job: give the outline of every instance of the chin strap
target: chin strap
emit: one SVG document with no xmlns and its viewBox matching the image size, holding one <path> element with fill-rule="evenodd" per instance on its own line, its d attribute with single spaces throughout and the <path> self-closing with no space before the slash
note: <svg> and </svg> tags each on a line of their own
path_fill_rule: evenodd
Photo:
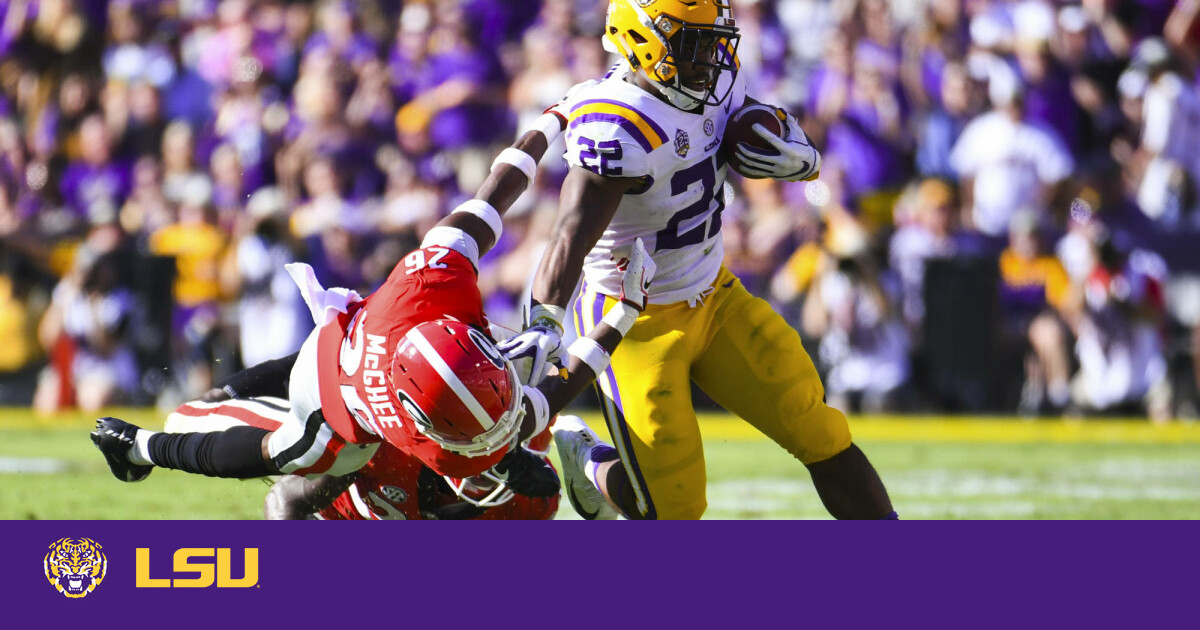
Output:
<svg viewBox="0 0 1200 630">
<path fill-rule="evenodd" d="M 666 98 L 671 105 L 679 109 L 686 110 L 690 110 L 702 104 L 704 100 L 703 95 L 699 96 L 694 95 L 679 83 L 679 76 L 677 72 L 673 79 L 674 85 L 667 85 L 650 78 L 650 83 Z"/>
</svg>

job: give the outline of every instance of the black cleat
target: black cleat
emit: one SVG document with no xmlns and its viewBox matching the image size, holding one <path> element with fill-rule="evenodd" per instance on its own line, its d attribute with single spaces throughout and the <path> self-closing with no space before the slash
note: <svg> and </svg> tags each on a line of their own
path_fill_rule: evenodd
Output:
<svg viewBox="0 0 1200 630">
<path fill-rule="evenodd" d="M 152 472 L 154 465 L 135 465 L 126 458 L 129 451 L 134 445 L 136 433 L 140 428 L 116 418 L 104 417 L 97 420 L 95 429 L 90 435 L 93 442 L 106 459 L 111 471 L 117 479 L 126 482 L 136 482 L 144 480 Z"/>
</svg>

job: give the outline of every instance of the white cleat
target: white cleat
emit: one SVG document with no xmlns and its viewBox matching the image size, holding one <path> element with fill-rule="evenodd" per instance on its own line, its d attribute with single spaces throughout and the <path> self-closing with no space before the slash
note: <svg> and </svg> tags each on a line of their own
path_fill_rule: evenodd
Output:
<svg viewBox="0 0 1200 630">
<path fill-rule="evenodd" d="M 553 428 L 555 445 L 558 451 L 562 467 L 567 497 L 575 511 L 585 520 L 613 520 L 618 518 L 618 513 L 608 502 L 596 486 L 586 477 L 583 467 L 589 462 L 588 455 L 593 447 L 603 443 L 595 433 L 577 416 L 559 415 Z"/>
</svg>

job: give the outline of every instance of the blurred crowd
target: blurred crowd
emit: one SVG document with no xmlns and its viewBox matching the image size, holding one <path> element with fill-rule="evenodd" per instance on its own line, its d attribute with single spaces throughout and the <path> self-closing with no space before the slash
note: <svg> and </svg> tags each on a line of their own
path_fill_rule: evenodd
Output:
<svg viewBox="0 0 1200 630">
<path fill-rule="evenodd" d="M 600 46 L 606 0 L 0 0 L 0 404 L 33 404 L 41 411 L 189 398 L 239 367 L 296 351 L 313 324 L 283 264 L 307 261 L 323 284 L 372 291 L 433 223 L 476 190 L 501 147 L 575 83 L 602 75 L 613 61 Z M 1112 413 L 1163 419 L 1197 416 L 1200 342 L 1200 0 L 732 0 L 743 39 L 738 52 L 751 95 L 797 114 L 826 159 L 820 181 L 798 185 L 730 176 L 725 226 L 727 266 L 795 323 L 824 377 L 831 404 L 862 411 L 1000 411 L 1036 415 Z M 543 162 L 536 184 L 507 215 L 503 240 L 482 263 L 481 284 L 492 320 L 518 327 L 522 295 L 553 223 L 564 166 L 559 145 Z"/>
</svg>

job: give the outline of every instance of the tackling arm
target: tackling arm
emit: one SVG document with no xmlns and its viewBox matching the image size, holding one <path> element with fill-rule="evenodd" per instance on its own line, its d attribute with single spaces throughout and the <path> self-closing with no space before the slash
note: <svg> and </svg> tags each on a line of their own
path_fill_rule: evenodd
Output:
<svg viewBox="0 0 1200 630">
<path fill-rule="evenodd" d="M 562 411 L 567 405 L 592 384 L 599 375 L 587 362 L 578 356 L 572 355 L 568 364 L 566 379 L 547 379 L 537 387 L 546 397 L 551 418 Z M 624 337 L 619 330 L 603 322 L 593 328 L 588 338 L 594 341 L 610 356 Z"/>
<path fill-rule="evenodd" d="M 486 204 L 496 212 L 498 218 L 502 216 L 528 187 L 532 180 L 521 168 L 511 163 L 498 161 L 473 199 Z M 475 240 L 481 256 L 495 245 L 497 233 L 485 219 L 467 211 L 455 211 L 438 223 L 438 227 L 450 227 L 460 229 Z M 522 135 L 509 149 L 526 154 L 534 166 L 542 158 L 552 139 L 543 130 L 531 130 Z M 547 125 L 548 132 L 556 138 L 562 127 L 561 118 L 553 114 L 545 114 L 554 117 L 557 130 Z"/>
<path fill-rule="evenodd" d="M 579 338 L 567 349 L 570 356 L 566 379 L 547 379 L 537 386 L 526 386 L 527 406 L 526 421 L 523 425 L 521 439 L 526 439 L 544 429 L 550 418 L 558 413 L 601 374 L 608 368 L 611 355 L 631 328 L 647 303 L 649 286 L 656 271 L 654 262 L 647 252 L 642 239 L 638 238 L 631 245 L 628 255 L 618 260 L 618 266 L 623 270 L 621 294 L 618 301 L 586 337 Z"/>
<path fill-rule="evenodd" d="M 572 87 L 561 101 L 547 110 L 513 145 L 501 152 L 493 164 L 491 172 L 479 189 L 474 199 L 461 205 L 434 228 L 445 227 L 460 230 L 471 238 L 478 249 L 478 255 L 482 256 L 494 246 L 500 234 L 502 216 L 533 181 L 537 165 L 550 145 L 564 130 L 568 121 L 563 112 L 575 93 L 596 82 L 586 81 Z"/>
<path fill-rule="evenodd" d="M 628 256 L 619 260 L 618 265 L 624 272 L 620 299 L 586 337 L 576 340 L 567 351 L 571 356 L 566 380 L 551 379 L 538 386 L 523 385 L 526 411 L 519 438 L 522 442 L 546 429 L 552 416 L 560 411 L 600 374 L 607 369 L 611 355 L 646 305 L 648 288 L 655 271 L 654 263 L 639 237 L 632 245 Z M 554 496 L 559 490 L 557 474 L 539 457 L 522 448 L 513 448 L 492 470 L 517 493 L 532 496 Z"/>
<path fill-rule="evenodd" d="M 577 166 L 571 168 L 562 188 L 561 208 L 552 237 L 535 276 L 532 291 L 533 305 L 529 312 L 526 328 L 521 334 L 501 344 L 500 348 L 512 360 L 529 359 L 529 369 L 520 368 L 522 381 L 537 386 L 546 370 L 546 366 L 559 360 L 563 349 L 561 343 L 567 306 L 580 275 L 585 257 L 599 239 L 615 214 L 623 196 L 634 184 L 634 179 L 602 176 Z"/>
</svg>

